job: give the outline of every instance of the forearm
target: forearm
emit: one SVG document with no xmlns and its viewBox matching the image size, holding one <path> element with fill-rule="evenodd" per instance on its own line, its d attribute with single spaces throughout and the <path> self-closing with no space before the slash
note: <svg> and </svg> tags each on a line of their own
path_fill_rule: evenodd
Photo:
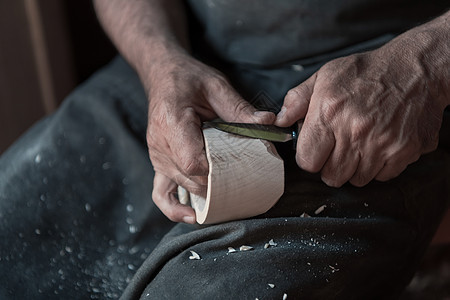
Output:
<svg viewBox="0 0 450 300">
<path fill-rule="evenodd" d="M 444 107 L 450 104 L 450 11 L 443 15 L 429 22 L 408 31 L 398 37 L 380 49 L 378 57 L 396 57 L 398 62 L 392 66 L 396 69 L 396 64 L 408 65 L 412 67 L 410 74 L 406 74 L 409 78 L 396 77 L 400 86 L 403 79 L 406 84 L 412 78 L 416 77 L 427 81 L 427 90 L 422 92 L 430 93 L 440 105 Z"/>
<path fill-rule="evenodd" d="M 182 1 L 177 0 L 94 0 L 95 8 L 99 19 L 106 32 L 119 51 L 135 69 L 142 78 L 158 72 L 156 69 L 174 56 L 186 54 L 189 47 L 185 13 Z"/>
</svg>

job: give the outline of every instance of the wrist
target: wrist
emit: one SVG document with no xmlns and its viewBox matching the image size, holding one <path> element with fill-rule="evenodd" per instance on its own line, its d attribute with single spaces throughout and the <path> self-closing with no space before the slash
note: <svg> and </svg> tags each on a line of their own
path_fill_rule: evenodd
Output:
<svg viewBox="0 0 450 300">
<path fill-rule="evenodd" d="M 133 57 L 129 59 L 132 66 L 135 69 L 142 81 L 154 81 L 159 77 L 173 65 L 180 61 L 187 59 L 190 56 L 186 49 L 185 49 L 175 42 L 172 41 L 152 39 L 141 43 L 140 47 L 135 48 Z"/>
</svg>

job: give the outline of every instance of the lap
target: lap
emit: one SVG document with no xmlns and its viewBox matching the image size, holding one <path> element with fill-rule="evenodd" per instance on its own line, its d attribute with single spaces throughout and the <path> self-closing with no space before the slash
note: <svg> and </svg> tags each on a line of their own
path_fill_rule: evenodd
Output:
<svg viewBox="0 0 450 300">
<path fill-rule="evenodd" d="M 117 59 L 70 95 L 55 114 L 38 123 L 5 153 L 0 158 L 0 229 L 2 240 L 0 251 L 0 299 L 45 299 L 118 298 L 136 270 L 172 225 L 153 204 L 151 199 L 153 172 L 149 161 L 145 143 L 146 113 L 146 97 L 135 74 L 122 59 Z"/>
<path fill-rule="evenodd" d="M 230 298 L 281 298 L 285 292 L 289 298 L 357 298 L 361 296 L 397 293 L 407 282 L 438 224 L 447 199 L 448 152 L 441 150 L 423 157 L 398 178 L 386 183 L 373 182 L 363 189 L 347 185 L 340 189 L 327 188 L 316 176 L 299 171 L 289 149 L 279 149 L 286 161 L 286 192 L 274 208 L 265 214 L 255 218 L 210 226 L 172 225 L 151 202 L 153 174 L 146 150 L 145 137 L 147 107 L 144 92 L 135 73 L 119 58 L 70 95 L 58 112 L 36 125 L 0 158 L 0 231 L 2 235 L 0 254 L 1 298 L 90 298 L 116 298 L 122 294 L 124 299 L 142 297 L 175 299 Z M 190 249 L 201 256 L 201 260 L 190 260 Z M 252 251 L 238 251 L 241 245 L 252 246 Z M 264 247 L 272 238 L 277 246 Z M 237 252 L 229 253 L 228 247 L 236 248 Z M 323 212 L 315 213 L 320 206 Z"/>
<path fill-rule="evenodd" d="M 399 177 L 386 183 L 374 182 L 363 188 L 357 188 L 349 185 L 336 189 L 325 186 L 317 176 L 304 173 L 295 166 L 292 153 L 284 153 L 287 167 L 286 174 L 286 192 L 275 207 L 265 214 L 251 219 L 208 226 L 176 225 L 143 264 L 123 295 L 123 299 L 145 298 L 152 299 L 208 299 L 213 297 L 217 299 L 243 298 L 247 299 L 281 299 L 285 293 L 290 298 L 325 299 L 396 298 L 409 281 L 441 218 L 448 200 L 449 156 L 446 151 L 439 150 L 422 158 Z M 199 254 L 201 260 L 189 259 L 192 250 Z M 251 251 L 239 251 L 241 245 L 252 246 Z M 264 247 L 272 238 L 277 246 Z M 227 247 L 233 247 L 237 252 L 230 253 Z"/>
</svg>

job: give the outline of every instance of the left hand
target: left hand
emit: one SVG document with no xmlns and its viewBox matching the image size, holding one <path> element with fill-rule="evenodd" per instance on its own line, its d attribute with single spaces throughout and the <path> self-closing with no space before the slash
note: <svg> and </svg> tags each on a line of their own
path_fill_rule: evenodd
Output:
<svg viewBox="0 0 450 300">
<path fill-rule="evenodd" d="M 149 76 L 141 76 L 141 80 L 149 93 L 149 106 L 147 136 L 147 141 L 150 157 L 155 173 L 152 197 L 154 202 L 169 219 L 175 222 L 195 223 L 195 211 L 189 206 L 181 205 L 175 196 L 178 184 L 193 194 L 206 196 L 207 182 L 207 177 L 209 170 L 202 133 L 202 121 L 209 120 L 219 117 L 227 121 L 268 124 L 274 123 L 275 115 L 270 112 L 257 111 L 249 102 L 245 101 L 231 85 L 222 73 L 182 52 L 166 53 L 165 58 L 159 61 L 149 59 L 152 65 L 147 69 Z"/>
<path fill-rule="evenodd" d="M 321 172 L 321 178 L 328 186 L 339 187 L 348 181 L 356 186 L 364 186 L 373 179 L 385 181 L 397 176 L 410 164 L 418 159 L 421 154 L 432 151 L 437 148 L 439 131 L 445 106 L 444 102 L 422 57 L 415 56 L 411 48 L 401 52 L 393 42 L 377 50 L 336 59 L 326 64 L 305 82 L 290 90 L 285 97 L 283 108 L 278 115 L 275 125 L 282 126 L 290 126 L 300 119 L 304 121 L 298 140 L 296 157 L 297 163 L 302 169 L 312 172 Z"/>
</svg>

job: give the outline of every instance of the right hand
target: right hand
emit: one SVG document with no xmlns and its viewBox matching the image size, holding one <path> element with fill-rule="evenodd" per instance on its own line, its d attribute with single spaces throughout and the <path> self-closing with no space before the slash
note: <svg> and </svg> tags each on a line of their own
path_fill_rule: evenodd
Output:
<svg viewBox="0 0 450 300">
<path fill-rule="evenodd" d="M 148 79 L 143 78 L 144 85 L 148 84 L 149 104 L 147 138 L 149 153 L 155 172 L 153 192 L 153 201 L 170 220 L 177 222 L 195 223 L 195 213 L 192 208 L 179 203 L 175 196 L 178 184 L 192 193 L 205 196 L 207 187 L 208 163 L 206 158 L 201 127 L 204 120 L 209 120 L 219 117 L 225 121 L 234 122 L 269 124 L 274 123 L 275 115 L 270 112 L 262 112 L 258 111 L 235 91 L 223 74 L 185 54 L 181 54 L 167 60 L 152 71 Z"/>
</svg>

